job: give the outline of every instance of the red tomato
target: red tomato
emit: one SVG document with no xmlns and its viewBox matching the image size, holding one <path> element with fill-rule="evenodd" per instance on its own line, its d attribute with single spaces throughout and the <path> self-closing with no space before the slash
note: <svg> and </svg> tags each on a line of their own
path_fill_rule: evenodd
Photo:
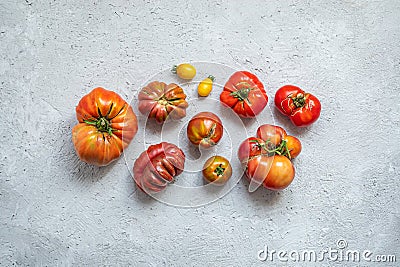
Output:
<svg viewBox="0 0 400 267">
<path fill-rule="evenodd" d="M 319 118 L 321 110 L 321 105 L 319 100 L 314 96 L 312 94 L 306 93 L 298 87 L 291 85 L 285 85 L 276 92 L 274 101 L 276 106 L 281 113 L 289 117 L 293 124 L 297 126 L 304 127 L 308 126 L 315 122 Z"/>
<path fill-rule="evenodd" d="M 183 151 L 173 144 L 164 142 L 154 145 L 152 145 L 137 158 L 134 164 L 133 170 L 135 182 L 139 188 L 148 193 L 156 193 L 165 189 L 167 185 L 173 181 L 175 177 L 182 173 L 184 168 L 185 158 Z"/>
<path fill-rule="evenodd" d="M 243 141 L 239 147 L 238 152 L 238 157 L 240 162 L 244 163 L 250 158 L 266 153 L 264 146 L 264 141 L 261 139 L 253 137 L 250 137 Z"/>
<path fill-rule="evenodd" d="M 232 174 L 232 169 L 230 164 L 228 160 L 225 158 L 221 156 L 213 156 L 206 161 L 203 167 L 203 171 L 202 171 L 204 179 L 209 183 L 212 183 L 216 185 L 222 185 L 226 183 L 228 181 Z"/>
<path fill-rule="evenodd" d="M 158 123 L 163 123 L 169 116 L 173 119 L 180 119 L 186 116 L 186 108 L 189 106 L 186 100 L 186 96 L 182 88 L 177 85 L 173 83 L 168 85 L 163 82 L 154 81 L 150 83 L 142 89 L 139 93 L 139 104 L 138 108 L 141 113 L 148 116 L 148 118 L 155 118 Z"/>
<path fill-rule="evenodd" d="M 287 134 L 285 130 L 281 127 L 268 124 L 265 124 L 260 126 L 257 130 L 257 137 L 263 140 L 267 143 L 268 143 L 270 149 L 277 147 L 281 144 L 282 138 L 284 138 Z"/>
<path fill-rule="evenodd" d="M 81 160 L 90 164 L 101 166 L 107 165 L 118 158 L 129 144 L 137 132 L 138 128 L 137 118 L 129 104 L 122 99 L 117 93 L 98 87 L 93 90 L 82 98 L 76 108 L 76 115 L 79 122 L 72 130 L 72 138 L 76 152 Z"/>
<path fill-rule="evenodd" d="M 245 173 L 248 179 L 259 184 L 262 183 L 265 188 L 272 190 L 281 190 L 285 188 L 293 181 L 295 174 L 295 170 L 293 165 L 290 160 L 286 157 L 281 155 L 277 155 L 269 157 L 264 155 L 260 155 L 262 156 L 255 157 L 248 162 L 246 171 Z"/>
<path fill-rule="evenodd" d="M 293 159 L 297 157 L 300 153 L 302 149 L 302 147 L 301 143 L 299 139 L 293 136 L 288 135 L 286 136 L 285 136 L 283 140 L 286 142 L 286 146 L 289 153 L 285 154 L 286 157 L 287 155 L 289 159 Z"/>
<path fill-rule="evenodd" d="M 245 71 L 238 71 L 233 74 L 225 85 L 224 89 L 220 96 L 220 101 L 227 106 L 231 108 L 240 116 L 246 118 L 250 117 L 254 117 L 260 113 L 265 107 L 267 105 L 268 99 L 263 85 L 257 77 L 253 74 L 249 72 Z"/>
<path fill-rule="evenodd" d="M 199 145 L 204 148 L 208 148 L 214 146 L 219 142 L 223 135 L 223 126 L 221 121 L 218 116 L 211 112 L 200 112 L 191 119 L 187 127 L 187 135 L 190 141 L 191 142 L 196 145 Z"/>
</svg>

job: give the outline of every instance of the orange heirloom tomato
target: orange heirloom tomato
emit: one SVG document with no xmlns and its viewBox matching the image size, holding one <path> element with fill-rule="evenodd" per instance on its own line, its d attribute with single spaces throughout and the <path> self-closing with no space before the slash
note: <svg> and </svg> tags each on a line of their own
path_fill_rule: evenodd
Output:
<svg viewBox="0 0 400 267">
<path fill-rule="evenodd" d="M 134 137 L 138 129 L 137 118 L 130 105 L 121 98 L 117 93 L 98 87 L 93 90 L 82 98 L 76 108 L 76 115 L 79 122 L 72 130 L 72 139 L 77 154 L 82 161 L 98 166 L 104 166 L 108 164 L 119 157 Z"/>
<path fill-rule="evenodd" d="M 221 121 L 218 116 L 211 112 L 200 112 L 191 119 L 188 125 L 187 130 L 187 135 L 191 143 L 196 144 L 194 145 L 199 145 L 204 148 L 208 148 L 214 146 L 219 142 L 223 135 L 223 126 Z"/>
<path fill-rule="evenodd" d="M 289 159 L 293 159 L 297 157 L 300 153 L 302 149 L 302 147 L 301 143 L 299 139 L 293 136 L 288 135 L 284 137 L 283 140 L 286 141 L 287 148 L 289 151 L 289 155 L 287 155 Z"/>
<path fill-rule="evenodd" d="M 203 171 L 202 171 L 204 178 L 208 183 L 212 183 L 216 185 L 222 185 L 226 183 L 232 175 L 232 168 L 228 160 L 225 158 L 221 156 L 213 156 L 206 161 L 203 167 Z"/>
<path fill-rule="evenodd" d="M 182 88 L 177 85 L 173 83 L 168 85 L 163 82 L 154 81 L 150 83 L 139 92 L 139 106 L 138 108 L 141 113 L 148 116 L 148 118 L 155 118 L 158 123 L 163 123 L 169 116 L 173 119 L 177 120 L 182 118 L 186 116 L 186 108 L 189 106 L 186 100 L 186 96 Z"/>
</svg>

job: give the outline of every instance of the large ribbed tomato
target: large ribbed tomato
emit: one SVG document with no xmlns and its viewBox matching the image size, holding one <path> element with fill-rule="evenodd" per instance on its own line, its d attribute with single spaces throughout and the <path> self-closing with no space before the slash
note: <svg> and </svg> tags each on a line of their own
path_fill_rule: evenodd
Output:
<svg viewBox="0 0 400 267">
<path fill-rule="evenodd" d="M 93 90 L 82 98 L 76 108 L 76 115 L 79 122 L 72 130 L 72 138 L 74 145 L 76 151 L 81 160 L 93 165 L 104 166 L 118 158 L 134 137 L 138 129 L 137 119 L 130 105 L 121 98 L 117 93 L 98 87 Z"/>
<path fill-rule="evenodd" d="M 168 85 L 163 82 L 155 81 L 150 83 L 142 89 L 139 93 L 139 106 L 138 108 L 141 113 L 148 116 L 150 118 L 155 118 L 158 123 L 162 123 L 169 117 L 173 119 L 180 119 L 186 116 L 186 108 L 189 106 L 186 100 L 186 96 L 182 88 L 176 84 L 172 83 Z"/>
<path fill-rule="evenodd" d="M 183 151 L 173 144 L 164 142 L 154 145 L 152 145 L 137 158 L 133 168 L 134 180 L 139 188 L 148 193 L 156 193 L 165 189 L 168 183 L 172 182 L 175 176 L 178 176 L 184 170 L 185 156 Z"/>
<path fill-rule="evenodd" d="M 256 75 L 246 71 L 238 71 L 233 74 L 226 83 L 222 92 L 220 95 L 220 101 L 225 105 L 231 108 L 241 117 L 254 117 L 260 113 L 264 109 L 268 102 L 268 98 L 263 85 Z"/>
<path fill-rule="evenodd" d="M 218 116 L 211 112 L 200 112 L 193 117 L 190 121 L 187 127 L 187 135 L 190 141 L 191 142 L 196 145 L 199 145 L 204 148 L 208 148 L 214 146 L 219 142 L 223 135 L 223 126 L 221 121 Z"/>
</svg>

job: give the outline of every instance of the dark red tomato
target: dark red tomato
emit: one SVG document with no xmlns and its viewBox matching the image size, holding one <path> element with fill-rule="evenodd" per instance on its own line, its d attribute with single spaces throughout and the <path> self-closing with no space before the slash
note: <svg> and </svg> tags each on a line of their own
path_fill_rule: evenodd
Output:
<svg viewBox="0 0 400 267">
<path fill-rule="evenodd" d="M 173 181 L 175 177 L 179 175 L 184 170 L 185 156 L 183 151 L 173 144 L 164 142 L 154 145 L 152 145 L 138 157 L 134 164 L 133 170 L 134 176 L 134 180 L 139 188 L 148 193 L 156 193 L 165 189 L 168 184 Z"/>
<path fill-rule="evenodd" d="M 232 175 L 232 168 L 228 160 L 225 158 L 221 156 L 213 156 L 206 161 L 203 167 L 203 171 L 202 171 L 204 179 L 209 183 L 212 183 L 216 185 L 222 185 L 226 183 Z"/>
<path fill-rule="evenodd" d="M 268 98 L 263 85 L 256 75 L 246 71 L 238 71 L 233 74 L 225 85 L 224 89 L 220 96 L 220 101 L 227 106 L 231 108 L 240 116 L 246 118 L 250 117 L 254 117 L 260 113 L 264 109 L 267 104 Z"/>
<path fill-rule="evenodd" d="M 290 85 L 285 85 L 276 92 L 274 101 L 276 106 L 281 113 L 289 117 L 293 124 L 300 127 L 305 127 L 310 125 L 316 121 L 319 118 L 321 110 L 321 105 L 319 100 L 313 95 L 309 93 L 305 93 L 303 90 L 296 86 Z"/>
<path fill-rule="evenodd" d="M 187 135 L 191 143 L 196 144 L 194 145 L 199 145 L 204 148 L 208 148 L 214 146 L 219 142 L 223 135 L 223 126 L 221 121 L 218 116 L 211 112 L 200 112 L 191 119 L 187 127 Z"/>
<path fill-rule="evenodd" d="M 250 137 L 243 141 L 239 147 L 238 152 L 238 156 L 239 160 L 241 163 L 245 163 L 248 159 L 258 155 L 265 154 L 266 152 L 264 148 L 264 141 L 261 139 L 254 137 Z"/>
<path fill-rule="evenodd" d="M 279 146 L 281 144 L 282 138 L 284 138 L 287 134 L 285 130 L 281 127 L 273 125 L 267 124 L 265 124 L 260 126 L 257 130 L 257 137 L 263 140 L 267 143 L 269 148 L 272 149 Z"/>
</svg>

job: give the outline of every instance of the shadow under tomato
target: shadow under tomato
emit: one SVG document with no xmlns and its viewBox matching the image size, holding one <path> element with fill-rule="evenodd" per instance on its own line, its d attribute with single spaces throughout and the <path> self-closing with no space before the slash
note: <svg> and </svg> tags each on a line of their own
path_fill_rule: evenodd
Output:
<svg viewBox="0 0 400 267">
<path fill-rule="evenodd" d="M 263 201 L 263 204 L 270 205 L 268 206 L 273 206 L 279 203 L 282 196 L 282 191 L 275 191 L 269 190 L 265 188 L 261 185 L 256 191 L 252 192 L 253 193 L 248 192 L 249 184 L 249 182 L 245 176 L 243 175 L 240 183 L 242 184 L 249 195 L 251 200 L 256 201 L 256 202 Z"/>
<path fill-rule="evenodd" d="M 273 109 L 273 113 L 274 117 L 276 120 L 277 126 L 280 126 L 285 129 L 289 133 L 297 137 L 299 136 L 304 137 L 306 136 L 309 131 L 309 127 L 299 127 L 294 125 L 289 118 L 284 115 L 275 107 Z"/>
</svg>

